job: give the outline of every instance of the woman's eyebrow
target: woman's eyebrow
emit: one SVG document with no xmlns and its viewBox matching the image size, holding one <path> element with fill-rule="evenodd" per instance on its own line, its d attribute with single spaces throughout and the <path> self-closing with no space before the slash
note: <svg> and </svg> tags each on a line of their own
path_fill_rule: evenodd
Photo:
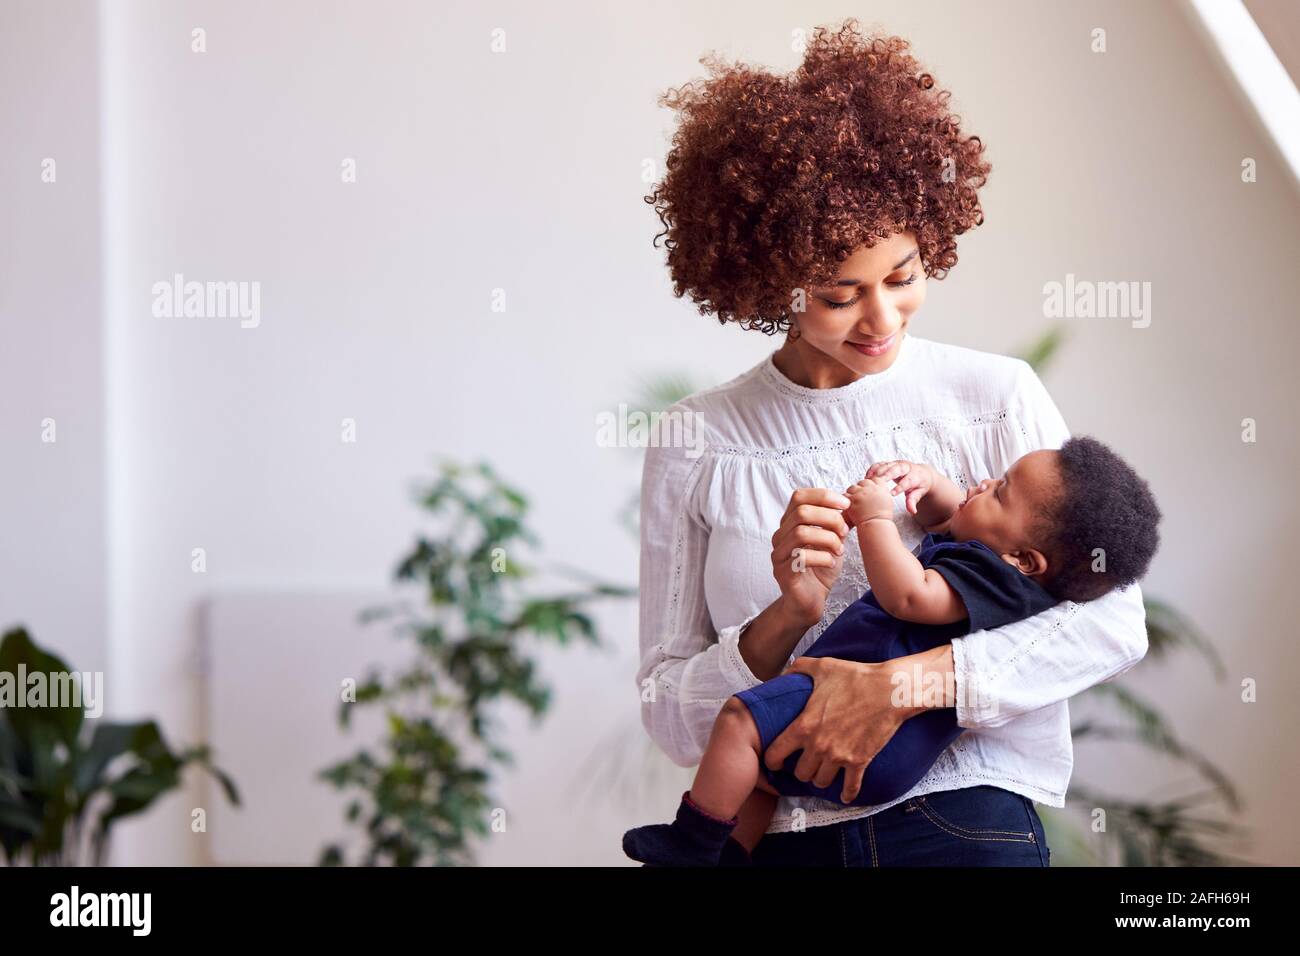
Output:
<svg viewBox="0 0 1300 956">
<path fill-rule="evenodd" d="M 910 253 L 891 268 L 890 272 L 896 271 L 901 268 L 919 254 L 919 248 L 914 248 Z M 861 280 L 850 278 L 845 278 L 833 282 L 832 285 L 840 286 L 860 284 Z"/>
</svg>

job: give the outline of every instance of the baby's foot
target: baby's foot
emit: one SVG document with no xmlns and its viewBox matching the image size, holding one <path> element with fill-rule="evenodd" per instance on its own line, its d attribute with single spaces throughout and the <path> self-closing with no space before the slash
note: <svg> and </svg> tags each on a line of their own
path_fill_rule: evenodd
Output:
<svg viewBox="0 0 1300 956">
<path fill-rule="evenodd" d="M 623 838 L 623 850 L 631 858 L 653 866 L 719 866 L 731 833 L 738 821 L 738 816 L 725 820 L 707 813 L 691 801 L 687 790 L 683 795 L 674 823 L 644 826 L 627 831 Z"/>
</svg>

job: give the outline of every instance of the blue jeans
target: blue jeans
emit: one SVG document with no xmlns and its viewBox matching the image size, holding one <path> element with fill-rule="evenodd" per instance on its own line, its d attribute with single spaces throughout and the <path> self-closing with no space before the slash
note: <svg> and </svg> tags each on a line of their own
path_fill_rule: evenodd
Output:
<svg viewBox="0 0 1300 956">
<path fill-rule="evenodd" d="M 915 796 L 873 815 L 832 825 L 808 827 L 802 832 L 765 834 L 752 854 L 755 866 L 881 867 L 896 866 L 1049 866 L 1050 854 L 1040 820 L 1030 799 L 994 786 L 984 785 Z"/>
</svg>

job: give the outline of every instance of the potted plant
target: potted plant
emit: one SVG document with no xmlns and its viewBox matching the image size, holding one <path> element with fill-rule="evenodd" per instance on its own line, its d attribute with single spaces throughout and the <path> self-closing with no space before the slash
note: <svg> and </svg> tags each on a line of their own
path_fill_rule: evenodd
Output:
<svg viewBox="0 0 1300 956">
<path fill-rule="evenodd" d="M 112 828 L 120 820 L 137 815 L 180 784 L 182 771 L 193 763 L 203 767 L 217 778 L 227 798 L 237 806 L 240 801 L 234 783 L 211 763 L 207 746 L 174 751 L 168 746 L 156 721 L 118 722 L 86 717 L 83 701 L 43 700 L 38 705 L 17 706 L 0 696 L 0 853 L 7 865 L 103 865 Z M 6 633 L 0 643 L 0 678 L 6 678 L 9 693 L 26 693 L 35 674 L 50 688 L 74 673 L 61 659 L 37 646 L 21 626 Z"/>
<path fill-rule="evenodd" d="M 346 810 L 347 821 L 363 825 L 366 844 L 358 860 L 365 865 L 464 865 L 474 861 L 472 836 L 488 834 L 495 803 L 490 794 L 494 767 L 511 763 L 490 710 L 500 701 L 513 701 L 525 707 L 537 722 L 550 707 L 550 690 L 540 681 L 530 650 L 540 640 L 565 646 L 579 640 L 595 645 L 600 639 L 586 606 L 603 598 L 629 598 L 636 589 L 596 582 L 571 569 L 556 568 L 569 576 L 585 578 L 583 587 L 570 593 L 534 595 L 524 585 L 535 572 L 520 562 L 520 551 L 539 545 L 525 524 L 528 502 L 521 492 L 501 481 L 487 462 L 470 467 L 444 461 L 436 482 L 418 491 L 417 500 L 439 527 L 419 536 L 394 573 L 399 585 L 418 590 L 418 602 L 403 600 L 365 612 L 363 622 L 389 620 L 399 636 L 412 642 L 410 664 L 391 674 L 372 672 L 340 706 L 339 721 L 346 729 L 355 707 L 381 707 L 388 727 L 380 748 L 365 748 L 321 772 L 324 779 L 353 796 Z M 332 843 L 321 853 L 322 866 L 348 863 L 343 846 Z"/>
</svg>

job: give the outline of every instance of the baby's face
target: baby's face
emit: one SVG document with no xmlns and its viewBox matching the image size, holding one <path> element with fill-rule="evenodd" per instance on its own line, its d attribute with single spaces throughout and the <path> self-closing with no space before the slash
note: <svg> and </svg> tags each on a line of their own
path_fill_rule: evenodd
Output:
<svg viewBox="0 0 1300 956">
<path fill-rule="evenodd" d="M 1045 543 L 1031 540 L 1034 526 L 1055 497 L 1060 481 L 1056 451 L 1044 449 L 1027 454 L 1016 461 L 1001 478 L 988 479 L 968 491 L 967 497 L 952 517 L 949 527 L 950 533 L 959 541 L 978 540 L 997 553 L 1002 554 L 1033 548 L 1041 550 Z"/>
</svg>

